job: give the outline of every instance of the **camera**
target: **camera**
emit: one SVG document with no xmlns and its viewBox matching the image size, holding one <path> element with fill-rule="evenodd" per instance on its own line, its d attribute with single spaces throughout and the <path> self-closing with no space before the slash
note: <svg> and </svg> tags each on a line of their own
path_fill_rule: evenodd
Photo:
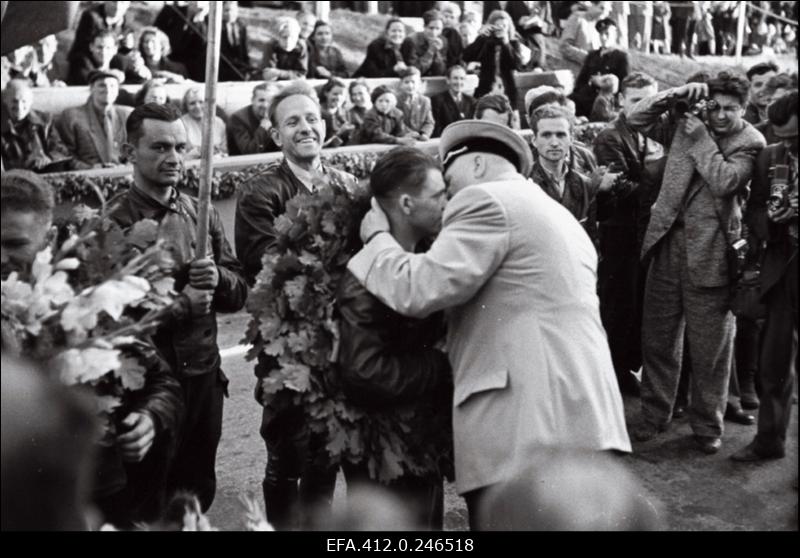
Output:
<svg viewBox="0 0 800 558">
<path fill-rule="evenodd" d="M 712 99 L 702 99 L 694 104 L 691 104 L 687 101 L 682 99 L 675 102 L 674 107 L 675 112 L 680 116 L 685 116 L 687 113 L 704 119 L 708 111 L 713 111 L 718 109 L 718 102 Z"/>
<path fill-rule="evenodd" d="M 767 206 L 770 211 L 774 213 L 788 207 L 789 177 L 789 166 L 781 164 L 774 167 L 772 182 L 770 186 L 770 195 L 767 201 Z"/>
</svg>

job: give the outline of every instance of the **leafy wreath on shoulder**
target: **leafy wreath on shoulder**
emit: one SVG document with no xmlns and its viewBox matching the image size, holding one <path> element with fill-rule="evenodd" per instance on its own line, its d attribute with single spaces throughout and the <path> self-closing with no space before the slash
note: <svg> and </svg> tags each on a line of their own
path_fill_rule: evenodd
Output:
<svg viewBox="0 0 800 558">
<path fill-rule="evenodd" d="M 360 249 L 359 226 L 363 216 L 369 208 L 369 196 L 364 189 L 351 193 L 343 188 L 325 188 L 315 195 L 299 194 L 288 202 L 285 213 L 275 220 L 276 244 L 263 255 L 263 267 L 249 296 L 247 307 L 252 317 L 245 340 L 253 345 L 247 359 L 254 360 L 261 351 L 275 358 L 278 365 L 263 380 L 265 393 L 274 396 L 267 408 L 275 410 L 289 406 L 302 409 L 310 431 L 322 436 L 331 466 L 348 462 L 367 466 L 370 477 L 386 483 L 406 474 L 420 475 L 449 475 L 451 464 L 449 432 L 443 431 L 432 436 L 429 429 L 412 427 L 417 410 L 413 408 L 384 412 L 363 410 L 349 403 L 336 386 L 336 356 L 339 333 L 335 325 L 335 297 L 349 258 Z"/>
</svg>

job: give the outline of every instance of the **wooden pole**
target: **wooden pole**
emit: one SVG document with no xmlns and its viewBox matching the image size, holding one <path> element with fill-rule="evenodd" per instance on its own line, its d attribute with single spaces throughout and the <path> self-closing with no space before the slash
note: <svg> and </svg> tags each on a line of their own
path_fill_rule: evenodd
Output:
<svg viewBox="0 0 800 558">
<path fill-rule="evenodd" d="M 737 36 L 735 54 L 735 61 L 737 65 L 741 65 L 743 51 L 744 37 L 746 26 L 747 2 L 740 0 L 737 11 Z"/>
<path fill-rule="evenodd" d="M 315 13 L 318 20 L 325 21 L 329 21 L 330 11 L 330 2 L 325 2 L 319 1 L 314 3 L 315 5 Z"/>
<path fill-rule="evenodd" d="M 202 133 L 201 156 L 201 164 L 198 200 L 198 224 L 196 244 L 196 255 L 198 259 L 206 257 L 208 248 L 208 232 L 211 197 L 213 168 L 212 164 L 214 140 L 213 132 L 216 115 L 216 96 L 221 37 L 222 17 L 222 11 L 218 2 L 210 2 L 208 37 L 206 53 L 205 88 L 205 112 Z"/>
</svg>

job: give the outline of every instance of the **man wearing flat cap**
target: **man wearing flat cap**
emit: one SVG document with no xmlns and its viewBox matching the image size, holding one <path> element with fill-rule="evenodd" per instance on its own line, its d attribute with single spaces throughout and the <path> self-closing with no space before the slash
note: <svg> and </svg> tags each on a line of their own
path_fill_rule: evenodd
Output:
<svg viewBox="0 0 800 558">
<path fill-rule="evenodd" d="M 125 123 L 133 108 L 115 105 L 123 77 L 118 70 L 101 70 L 90 73 L 89 78 L 90 96 L 85 105 L 65 110 L 58 124 L 60 135 L 69 152 L 74 156 L 74 165 L 76 169 L 82 169 L 108 167 L 122 164 L 120 148 L 126 141 Z"/>
<path fill-rule="evenodd" d="M 482 529 L 475 517 L 488 488 L 522 474 L 538 449 L 550 446 L 630 452 L 621 399 L 600 317 L 596 286 L 597 256 L 589 237 L 568 211 L 527 178 L 534 160 L 526 142 L 512 130 L 492 122 L 464 120 L 446 127 L 439 148 L 451 199 L 444 210 L 442 230 L 426 254 L 407 253 L 393 237 L 387 219 L 376 203 L 362 222 L 361 233 L 366 246 L 350 260 L 348 268 L 369 291 L 394 310 L 410 317 L 423 317 L 448 308 L 448 352 L 455 378 L 453 424 L 457 490 L 467 501 L 472 529 Z"/>
</svg>

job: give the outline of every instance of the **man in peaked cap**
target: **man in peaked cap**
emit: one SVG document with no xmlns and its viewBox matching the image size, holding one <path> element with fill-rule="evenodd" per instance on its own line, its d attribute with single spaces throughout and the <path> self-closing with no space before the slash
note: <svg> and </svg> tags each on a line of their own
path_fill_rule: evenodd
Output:
<svg viewBox="0 0 800 558">
<path fill-rule="evenodd" d="M 596 285 L 597 255 L 589 238 L 574 217 L 526 177 L 532 168 L 532 154 L 526 142 L 509 128 L 492 122 L 469 120 L 453 123 L 444 130 L 439 147 L 450 196 L 440 233 L 427 253 L 416 254 L 405 251 L 392 235 L 388 220 L 376 202 L 361 224 L 361 234 L 366 246 L 349 261 L 348 269 L 373 294 L 392 309 L 406 316 L 422 317 L 448 307 L 448 352 L 453 370 L 455 386 L 453 420 L 457 491 L 467 499 L 472 529 L 484 528 L 475 515 L 488 488 L 523 474 L 538 448 L 549 447 L 630 451 L 621 398 L 600 316 Z"/>
</svg>

